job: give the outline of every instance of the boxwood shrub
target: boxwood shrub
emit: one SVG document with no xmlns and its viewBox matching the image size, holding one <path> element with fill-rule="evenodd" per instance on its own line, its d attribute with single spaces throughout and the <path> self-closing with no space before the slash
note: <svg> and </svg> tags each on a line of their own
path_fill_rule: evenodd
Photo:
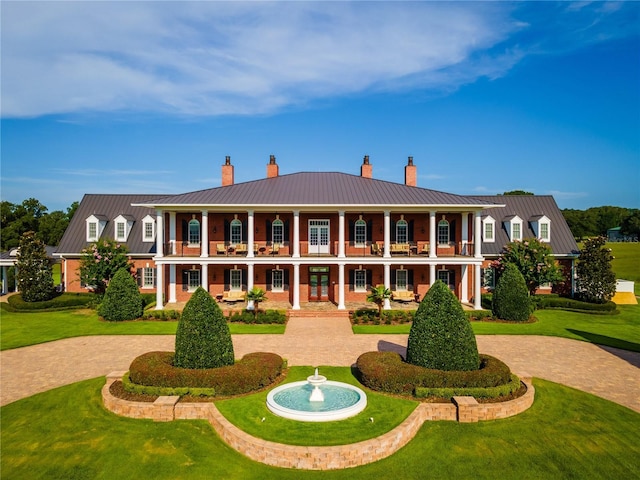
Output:
<svg viewBox="0 0 640 480">
<path fill-rule="evenodd" d="M 531 313 L 531 304 L 529 298 L 529 292 L 524 278 L 522 274 L 515 265 L 508 263 L 505 268 L 500 277 L 493 293 L 492 311 L 495 317 L 502 320 L 519 321 L 527 321 Z"/>
<path fill-rule="evenodd" d="M 117 271 L 109 283 L 103 298 L 102 303 L 98 306 L 97 313 L 107 321 L 119 321 L 134 320 L 140 318 L 143 312 L 143 300 L 135 280 L 128 269 L 124 268 Z"/>
<path fill-rule="evenodd" d="M 213 389 L 216 395 L 221 396 L 242 394 L 258 390 L 274 383 L 285 367 L 282 357 L 274 353 L 258 352 L 248 354 L 233 365 L 207 369 L 188 369 L 173 366 L 174 352 L 148 352 L 134 359 L 130 366 L 129 377 L 132 383 L 147 386 L 181 388 L 202 388 Z"/>
<path fill-rule="evenodd" d="M 353 324 L 389 324 L 393 323 L 400 324 L 409 323 L 413 322 L 415 311 L 411 310 L 384 310 L 382 313 L 382 319 L 378 318 L 378 313 L 377 309 L 369 309 L 368 308 L 356 310 L 351 312 L 350 316 Z"/>
<path fill-rule="evenodd" d="M 134 383 L 130 380 L 129 371 L 122 377 L 123 388 L 130 393 L 157 396 L 184 396 L 186 395 L 200 397 L 211 397 L 215 396 L 215 388 L 179 387 L 164 387 L 141 385 Z"/>
<path fill-rule="evenodd" d="M 497 358 L 480 353 L 480 369 L 470 371 L 447 371 L 430 369 L 406 363 L 398 353 L 385 351 L 386 352 L 366 352 L 359 357 L 356 364 L 359 380 L 366 386 L 374 390 L 396 394 L 413 395 L 418 387 L 439 388 L 450 388 L 459 387 L 468 388 L 475 387 L 484 388 L 505 385 L 511 381 L 511 373 L 509 367 Z"/>
<path fill-rule="evenodd" d="M 511 381 L 505 384 L 493 387 L 479 388 L 475 387 L 467 388 L 440 388 L 416 387 L 415 396 L 419 398 L 426 398 L 433 397 L 450 399 L 456 396 L 472 396 L 477 399 L 493 399 L 503 397 L 507 397 L 517 392 L 521 387 L 520 379 L 515 375 L 511 373 Z"/>
<path fill-rule="evenodd" d="M 14 310 L 21 311 L 46 310 L 83 308 L 91 305 L 95 298 L 95 294 L 89 293 L 62 293 L 62 294 L 50 300 L 39 302 L 25 302 L 19 293 L 8 297 L 8 303 Z"/>
<path fill-rule="evenodd" d="M 286 312 L 281 310 L 273 310 L 259 311 L 255 316 L 253 312 L 244 310 L 240 312 L 234 312 L 229 315 L 229 322 L 251 324 L 285 324 L 287 319 Z"/>
</svg>

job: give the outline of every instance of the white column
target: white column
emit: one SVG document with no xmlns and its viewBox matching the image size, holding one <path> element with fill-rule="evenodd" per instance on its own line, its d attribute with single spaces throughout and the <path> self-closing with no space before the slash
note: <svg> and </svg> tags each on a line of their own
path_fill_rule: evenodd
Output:
<svg viewBox="0 0 640 480">
<path fill-rule="evenodd" d="M 390 264 L 385 262 L 384 267 L 384 285 L 386 289 L 390 289 Z M 390 301 L 387 297 L 387 299 L 385 299 L 383 309 L 388 310 L 392 307 L 390 305 Z"/>
<path fill-rule="evenodd" d="M 339 211 L 339 234 L 338 257 L 343 258 L 345 257 L 345 211 Z"/>
<path fill-rule="evenodd" d="M 169 240 L 171 247 L 171 254 L 174 255 L 176 254 L 176 212 L 172 210 L 169 214 Z"/>
<path fill-rule="evenodd" d="M 429 281 L 431 287 L 436 280 L 436 265 L 434 264 L 430 264 L 429 267 Z"/>
<path fill-rule="evenodd" d="M 429 251 L 429 258 L 436 258 L 437 256 L 436 228 L 436 211 L 429 211 L 429 240 L 430 244 Z"/>
<path fill-rule="evenodd" d="M 475 265 L 474 272 L 474 309 L 478 310 L 482 309 L 481 300 L 481 265 Z"/>
<path fill-rule="evenodd" d="M 254 264 L 252 263 L 248 263 L 247 266 L 247 292 L 253 289 L 254 287 Z M 248 300 L 247 305 L 247 310 L 254 310 L 255 306 L 253 300 Z"/>
<path fill-rule="evenodd" d="M 468 212 L 462 212 L 461 233 L 461 255 L 468 255 L 468 238 L 469 240 L 468 231 L 468 219 L 469 215 Z"/>
<path fill-rule="evenodd" d="M 254 225 L 254 211 L 249 209 L 248 214 L 248 222 L 247 226 L 248 230 L 247 240 L 248 242 L 247 249 L 247 257 L 254 257 L 254 234 L 255 230 Z"/>
<path fill-rule="evenodd" d="M 292 310 L 300 310 L 300 265 L 296 263 L 293 265 L 294 269 L 293 282 L 294 283 L 293 288 L 293 301 Z"/>
<path fill-rule="evenodd" d="M 163 273 L 164 265 L 160 265 L 156 264 L 156 303 L 155 310 L 163 310 L 163 294 L 164 286 Z"/>
<path fill-rule="evenodd" d="M 391 257 L 390 246 L 390 239 L 391 235 L 390 228 L 390 211 L 384 211 L 384 257 Z"/>
<path fill-rule="evenodd" d="M 294 211 L 293 214 L 293 258 L 300 258 L 300 232 L 299 217 L 300 211 Z M 298 267 L 299 269 L 299 264 Z"/>
<path fill-rule="evenodd" d="M 202 262 L 201 267 L 201 285 L 204 290 L 208 292 L 209 291 L 208 276 L 208 264 Z"/>
<path fill-rule="evenodd" d="M 345 294 L 344 296 L 345 288 L 345 265 L 342 263 L 339 264 L 339 278 L 338 303 L 338 307 L 337 305 L 338 310 L 345 310 Z"/>
<path fill-rule="evenodd" d="M 468 265 L 461 265 L 461 297 L 460 299 L 461 303 L 468 303 Z"/>
<path fill-rule="evenodd" d="M 2 293 L 3 295 L 7 293 L 7 268 L 6 266 L 2 266 Z"/>
<path fill-rule="evenodd" d="M 176 265 L 169 265 L 169 296 L 168 303 L 177 303 L 176 292 Z"/>
<path fill-rule="evenodd" d="M 202 210 L 201 247 L 201 254 L 200 256 L 204 258 L 208 257 L 209 253 L 208 227 L 208 211 Z M 204 289 L 207 290 L 207 288 Z"/>
<path fill-rule="evenodd" d="M 163 249 L 164 237 L 163 212 L 162 210 L 158 209 L 156 212 L 156 257 L 163 257 L 164 247 Z"/>
<path fill-rule="evenodd" d="M 481 235 L 482 227 L 481 212 L 477 211 L 475 213 L 474 232 L 473 230 L 474 236 L 474 258 L 482 258 L 481 245 Z"/>
</svg>

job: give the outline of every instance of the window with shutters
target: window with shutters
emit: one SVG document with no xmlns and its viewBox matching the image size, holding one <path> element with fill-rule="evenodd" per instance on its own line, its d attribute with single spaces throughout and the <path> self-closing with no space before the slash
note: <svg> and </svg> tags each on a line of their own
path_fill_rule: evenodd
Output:
<svg viewBox="0 0 640 480">
<path fill-rule="evenodd" d="M 443 219 L 438 222 L 438 244 L 443 245 L 448 245 L 450 238 L 449 222 Z"/>
<path fill-rule="evenodd" d="M 396 290 L 401 291 L 406 291 L 408 287 L 408 271 L 404 269 L 398 269 L 400 270 L 396 270 Z"/>
<path fill-rule="evenodd" d="M 354 272 L 354 291 L 359 292 L 367 292 L 366 269 L 356 269 Z"/>
<path fill-rule="evenodd" d="M 230 291 L 242 291 L 242 270 L 238 269 L 231 269 L 230 272 Z"/>
<path fill-rule="evenodd" d="M 407 221 L 402 219 L 396 223 L 396 243 L 401 244 L 408 244 L 408 225 Z"/>
<path fill-rule="evenodd" d="M 187 278 L 188 291 L 191 292 L 195 291 L 201 284 L 200 277 L 200 270 L 186 270 Z"/>
<path fill-rule="evenodd" d="M 233 245 L 242 244 L 242 222 L 237 219 L 233 219 L 230 224 L 230 243 Z"/>
<path fill-rule="evenodd" d="M 272 224 L 272 241 L 274 245 L 282 246 L 284 242 L 284 222 L 279 219 L 275 219 Z"/>
<path fill-rule="evenodd" d="M 355 222 L 354 229 L 354 234 L 355 246 L 361 246 L 361 247 L 366 245 L 366 240 L 367 226 L 365 220 L 360 219 Z"/>
<path fill-rule="evenodd" d="M 190 245 L 198 245 L 200 242 L 200 222 L 195 219 L 191 219 L 188 225 L 188 241 Z"/>
<path fill-rule="evenodd" d="M 273 269 L 272 272 L 272 277 L 271 281 L 272 285 L 272 291 L 284 291 L 284 271 L 281 269 Z"/>
<path fill-rule="evenodd" d="M 142 288 L 153 288 L 155 285 L 155 268 L 151 268 L 147 267 L 142 269 Z"/>
</svg>

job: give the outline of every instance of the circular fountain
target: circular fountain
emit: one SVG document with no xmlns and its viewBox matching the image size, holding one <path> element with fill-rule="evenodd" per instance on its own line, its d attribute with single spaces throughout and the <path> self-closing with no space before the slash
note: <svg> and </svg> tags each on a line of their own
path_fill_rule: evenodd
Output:
<svg viewBox="0 0 640 480">
<path fill-rule="evenodd" d="M 306 381 L 291 382 L 273 389 L 267 396 L 267 406 L 273 414 L 286 418 L 300 421 L 313 422 L 320 422 L 340 420 L 348 418 L 361 412 L 367 405 L 366 394 L 359 388 L 346 383 L 328 380 L 325 376 L 318 374 L 318 369 L 316 368 L 314 375 L 309 376 Z"/>
</svg>

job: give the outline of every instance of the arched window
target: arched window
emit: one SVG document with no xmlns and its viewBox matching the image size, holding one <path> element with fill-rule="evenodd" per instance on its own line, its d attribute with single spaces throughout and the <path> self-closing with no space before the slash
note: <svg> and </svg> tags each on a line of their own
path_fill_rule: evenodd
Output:
<svg viewBox="0 0 640 480">
<path fill-rule="evenodd" d="M 443 219 L 439 221 L 438 226 L 438 244 L 444 244 L 448 245 L 450 237 L 449 234 L 449 222 Z"/>
<path fill-rule="evenodd" d="M 355 222 L 354 231 L 354 238 L 356 246 L 364 246 L 366 243 L 366 221 L 360 219 Z"/>
<path fill-rule="evenodd" d="M 230 242 L 232 245 L 241 244 L 242 242 L 242 222 L 237 219 L 233 219 L 230 224 Z"/>
<path fill-rule="evenodd" d="M 188 228 L 189 234 L 188 238 L 189 240 L 189 244 L 200 244 L 200 223 L 197 219 L 192 219 L 189 223 Z"/>
<path fill-rule="evenodd" d="M 284 242 L 284 223 L 281 219 L 277 219 L 272 222 L 272 241 L 274 245 L 282 245 Z"/>
<path fill-rule="evenodd" d="M 396 243 L 401 244 L 408 244 L 408 224 L 406 220 L 402 219 L 396 223 Z"/>
</svg>

